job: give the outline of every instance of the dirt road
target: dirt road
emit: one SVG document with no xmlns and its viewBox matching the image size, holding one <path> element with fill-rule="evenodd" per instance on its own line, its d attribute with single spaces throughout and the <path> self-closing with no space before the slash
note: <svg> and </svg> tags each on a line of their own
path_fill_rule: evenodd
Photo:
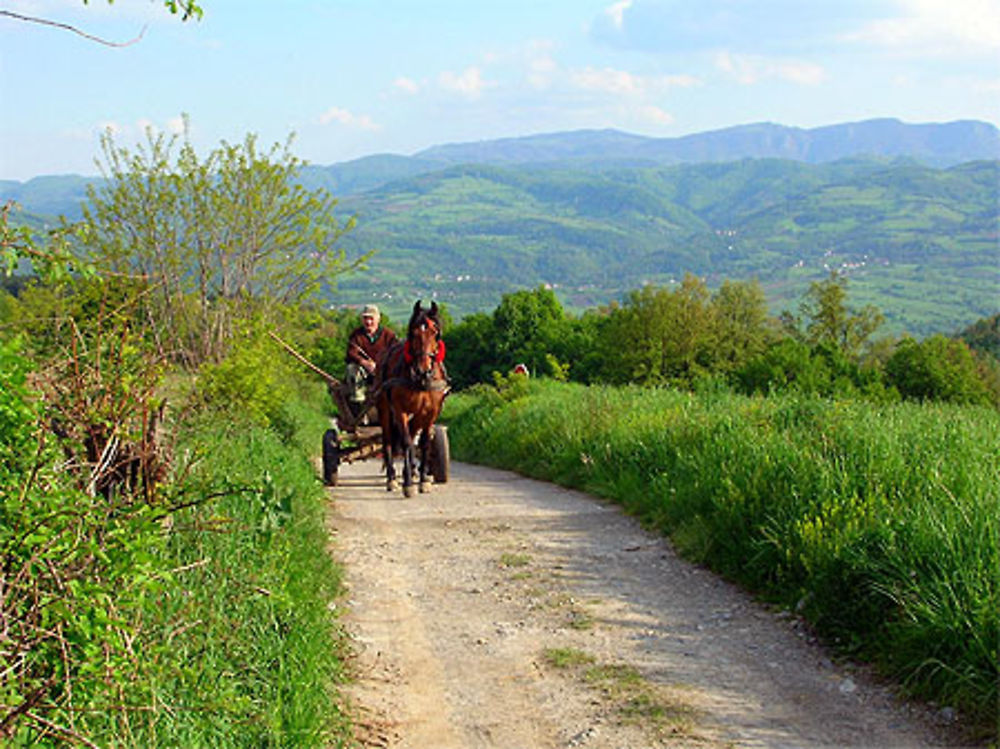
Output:
<svg viewBox="0 0 1000 749">
<path fill-rule="evenodd" d="M 451 481 L 409 501 L 385 492 L 375 460 L 342 467 L 330 521 L 335 556 L 345 565 L 348 590 L 343 621 L 354 642 L 356 682 L 349 689 L 361 746 L 430 749 L 589 747 L 917 747 L 948 743 L 920 720 L 924 713 L 901 706 L 860 672 L 833 663 L 793 618 L 769 611 L 711 573 L 678 559 L 667 542 L 645 531 L 614 506 L 579 493 L 493 469 L 453 463 Z"/>
</svg>

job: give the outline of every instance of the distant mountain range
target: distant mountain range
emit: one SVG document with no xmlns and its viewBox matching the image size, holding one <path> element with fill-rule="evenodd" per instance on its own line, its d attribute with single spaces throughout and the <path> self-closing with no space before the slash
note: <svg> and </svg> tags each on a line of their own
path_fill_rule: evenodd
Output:
<svg viewBox="0 0 1000 749">
<path fill-rule="evenodd" d="M 435 146 L 410 156 L 376 155 L 324 167 L 310 167 L 305 176 L 310 185 L 325 187 L 337 195 L 348 195 L 369 190 L 387 182 L 459 164 L 530 165 L 593 170 L 617 166 L 647 167 L 690 163 L 725 162 L 745 159 L 776 158 L 816 164 L 860 157 L 912 160 L 929 166 L 946 167 L 970 161 L 1000 159 L 1000 130 L 989 122 L 959 121 L 941 124 L 907 124 L 895 119 L 877 119 L 808 129 L 761 123 L 734 127 L 675 138 L 653 138 L 611 130 L 587 130 Z"/>
<path fill-rule="evenodd" d="M 804 129 L 765 123 L 740 126 L 674 138 L 648 138 L 612 130 L 586 131 L 489 141 L 479 143 L 436 146 L 416 154 L 417 158 L 460 163 L 535 163 L 549 161 L 579 160 L 602 163 L 631 162 L 635 165 L 722 162 L 750 158 L 775 158 L 820 163 L 858 156 L 907 157 L 935 166 L 947 166 L 967 161 L 1000 157 L 1000 130 L 985 122 L 961 121 L 944 124 L 907 124 L 895 119 L 876 119 L 862 122 Z"/>
<path fill-rule="evenodd" d="M 837 266 L 852 275 L 851 298 L 881 306 L 897 331 L 948 332 L 998 310 L 1000 283 L 997 248 L 1000 130 L 985 122 L 910 124 L 885 119 L 808 129 L 756 124 L 676 138 L 649 138 L 611 130 L 584 131 L 435 146 L 412 156 L 378 155 L 333 165 L 307 167 L 300 176 L 306 187 L 324 187 L 340 199 L 342 212 L 358 216 L 358 228 L 344 239 L 350 253 L 377 248 L 370 272 L 342 281 L 337 298 L 379 298 L 390 309 L 404 310 L 418 296 L 446 300 L 456 314 L 492 309 L 505 291 L 548 283 L 573 307 L 602 304 L 645 282 L 668 283 L 688 271 L 711 279 L 759 277 L 776 306 L 792 306 L 806 284 Z M 25 208 L 24 219 L 37 224 L 59 214 L 75 219 L 91 177 L 39 177 L 24 183 L 0 182 L 0 200 L 15 199 Z"/>
<path fill-rule="evenodd" d="M 1000 129 L 982 121 L 959 121 L 937 124 L 908 124 L 896 119 L 875 119 L 808 129 L 766 123 L 750 124 L 673 138 L 653 138 L 612 130 L 586 130 L 434 146 L 410 156 L 381 154 L 326 166 L 308 166 L 302 180 L 312 187 L 322 186 L 339 196 L 353 195 L 396 180 L 458 164 L 543 165 L 594 170 L 614 166 L 648 166 L 771 158 L 817 163 L 860 157 L 901 158 L 941 168 L 970 161 L 1000 159 Z M 37 177 L 26 182 L 0 180 L 0 200 L 16 200 L 30 212 L 51 215 L 62 213 L 71 216 L 79 214 L 76 204 L 84 199 L 86 185 L 100 181 L 94 177 L 63 175 Z"/>
</svg>

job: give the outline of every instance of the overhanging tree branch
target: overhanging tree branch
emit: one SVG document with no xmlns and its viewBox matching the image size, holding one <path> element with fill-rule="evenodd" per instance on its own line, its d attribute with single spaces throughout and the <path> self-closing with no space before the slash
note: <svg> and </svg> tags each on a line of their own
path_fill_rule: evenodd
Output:
<svg viewBox="0 0 1000 749">
<path fill-rule="evenodd" d="M 107 46 L 119 48 L 129 46 L 141 40 L 146 32 L 147 26 L 143 26 L 139 34 L 134 38 L 125 42 L 113 42 L 83 31 L 72 25 L 43 18 L 21 14 L 6 10 L 0 10 L 0 15 L 21 21 L 49 26 L 69 31 L 90 40 Z"/>
</svg>

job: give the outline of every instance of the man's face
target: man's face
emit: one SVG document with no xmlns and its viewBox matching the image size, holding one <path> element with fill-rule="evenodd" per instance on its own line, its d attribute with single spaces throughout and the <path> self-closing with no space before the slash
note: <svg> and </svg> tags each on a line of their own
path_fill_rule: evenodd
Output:
<svg viewBox="0 0 1000 749">
<path fill-rule="evenodd" d="M 364 328 L 369 335 L 373 334 L 378 329 L 378 318 L 370 315 L 361 317 Z"/>
</svg>

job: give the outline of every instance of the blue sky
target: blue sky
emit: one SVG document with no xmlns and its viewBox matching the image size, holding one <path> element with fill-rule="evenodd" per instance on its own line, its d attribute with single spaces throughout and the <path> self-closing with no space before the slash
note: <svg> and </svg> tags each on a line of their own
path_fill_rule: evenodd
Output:
<svg viewBox="0 0 1000 749">
<path fill-rule="evenodd" d="M 295 135 L 292 152 L 312 163 L 325 165 L 375 153 L 411 154 L 431 145 L 588 128 L 612 128 L 666 138 L 764 120 L 804 128 L 878 117 L 896 117 L 908 122 L 940 122 L 964 119 L 1000 121 L 1000 0 L 405 0 L 202 0 L 204 19 L 183 23 L 163 9 L 161 0 L 89 0 L 0 0 L 0 10 L 44 17 L 119 43 L 143 36 L 129 47 L 109 48 L 63 30 L 0 17 L 0 180 L 66 173 L 94 174 L 101 130 L 111 127 L 120 143 L 133 143 L 147 127 L 176 131 L 183 113 L 190 117 L 192 142 L 204 149 L 256 132 L 265 145 Z"/>
</svg>

